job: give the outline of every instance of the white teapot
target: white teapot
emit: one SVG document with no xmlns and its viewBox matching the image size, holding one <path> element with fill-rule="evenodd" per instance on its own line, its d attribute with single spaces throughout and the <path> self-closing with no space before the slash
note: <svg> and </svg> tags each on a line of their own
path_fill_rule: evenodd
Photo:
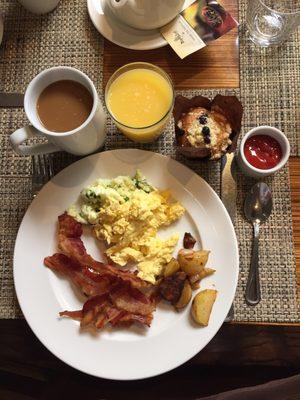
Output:
<svg viewBox="0 0 300 400">
<path fill-rule="evenodd" d="M 185 1 L 183 0 L 106 0 L 111 10 L 117 18 L 126 24 L 137 29 L 148 30 L 159 28 L 165 25 L 175 18 L 181 11 Z"/>
</svg>

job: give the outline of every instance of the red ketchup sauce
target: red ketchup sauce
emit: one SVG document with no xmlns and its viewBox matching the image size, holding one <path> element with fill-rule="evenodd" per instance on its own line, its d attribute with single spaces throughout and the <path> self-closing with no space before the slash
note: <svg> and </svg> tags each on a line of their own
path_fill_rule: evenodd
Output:
<svg viewBox="0 0 300 400">
<path fill-rule="evenodd" d="M 282 150 L 280 145 L 277 140 L 267 135 L 257 135 L 249 137 L 245 143 L 244 148 L 244 153 L 247 160 L 251 165 L 259 169 L 267 170 L 275 167 L 280 161 L 282 157 Z"/>
</svg>

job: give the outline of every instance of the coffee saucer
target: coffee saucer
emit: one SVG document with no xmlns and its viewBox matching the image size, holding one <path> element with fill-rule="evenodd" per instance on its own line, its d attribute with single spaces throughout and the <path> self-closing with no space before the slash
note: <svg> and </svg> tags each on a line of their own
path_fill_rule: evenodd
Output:
<svg viewBox="0 0 300 400">
<path fill-rule="evenodd" d="M 149 50 L 159 48 L 168 44 L 157 29 L 153 30 L 140 30 L 132 28 L 118 20 L 113 14 L 107 5 L 105 0 L 87 0 L 88 13 L 96 29 L 108 40 L 122 47 L 134 50 Z M 183 9 L 192 4 L 194 0 L 186 0 Z"/>
</svg>

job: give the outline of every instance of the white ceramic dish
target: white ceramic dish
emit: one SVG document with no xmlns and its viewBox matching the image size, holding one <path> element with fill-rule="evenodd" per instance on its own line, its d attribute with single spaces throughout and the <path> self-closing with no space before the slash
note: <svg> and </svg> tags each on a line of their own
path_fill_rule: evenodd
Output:
<svg viewBox="0 0 300 400">
<path fill-rule="evenodd" d="M 48 13 L 54 10 L 57 6 L 60 1 L 61 0 L 41 0 L 43 1 L 37 0 L 19 0 L 19 1 L 27 10 L 31 12 L 39 15 Z"/>
<path fill-rule="evenodd" d="M 282 168 L 284 167 L 288 160 L 290 155 L 290 145 L 288 140 L 284 133 L 278 129 L 274 127 L 268 126 L 259 126 L 249 131 L 243 138 L 240 145 L 237 158 L 238 164 L 241 170 L 245 175 L 258 179 L 264 178 L 273 174 L 274 174 Z M 244 151 L 245 144 L 247 140 L 251 137 L 258 135 L 267 135 L 277 140 L 280 145 L 282 152 L 282 157 L 279 163 L 274 167 L 270 169 L 265 170 L 257 168 L 250 164 L 246 158 Z"/>
<path fill-rule="evenodd" d="M 163 0 L 165 1 L 157 0 L 105 0 L 106 3 L 117 18 L 124 23 L 134 28 L 142 30 L 148 30 L 159 29 L 170 22 L 180 13 L 185 2 L 185 0 Z"/>
<path fill-rule="evenodd" d="M 105 0 L 87 0 L 88 13 L 96 29 L 108 40 L 122 47 L 134 50 L 147 50 L 159 48 L 167 45 L 166 40 L 160 34 L 159 30 L 143 30 L 135 29 L 121 22 L 114 16 L 109 7 L 105 4 Z M 193 0 L 186 0 L 183 9 L 187 7 L 195 1 Z"/>
<path fill-rule="evenodd" d="M 231 221 L 220 199 L 205 181 L 189 169 L 168 157 L 146 151 L 129 149 L 110 151 L 89 156 L 73 164 L 61 172 L 41 190 L 28 209 L 20 226 L 16 241 L 14 257 L 14 281 L 18 299 L 24 315 L 32 330 L 44 345 L 54 354 L 66 363 L 79 370 L 98 377 L 122 380 L 130 380 L 151 377 L 173 369 L 188 360 L 205 347 L 217 332 L 225 319 L 233 300 L 237 283 L 239 262 L 237 241 Z M 75 201 L 81 189 L 99 177 L 114 177 L 121 174 L 133 175 L 138 167 L 156 187 L 170 188 L 173 194 L 188 210 L 183 218 L 163 232 L 163 236 L 175 231 L 181 236 L 178 248 L 182 246 L 182 239 L 185 232 L 190 232 L 201 242 L 203 247 L 212 250 L 208 265 L 216 269 L 216 274 L 203 280 L 202 288 L 216 288 L 219 292 L 212 313 L 209 326 L 204 328 L 195 325 L 190 319 L 190 307 L 179 313 L 164 304 L 160 305 L 155 313 L 151 328 L 133 327 L 129 329 L 107 329 L 94 336 L 88 333 L 81 333 L 77 321 L 58 317 L 59 311 L 80 309 L 83 301 L 75 294 L 68 281 L 62 278 L 43 266 L 44 257 L 53 254 L 57 249 L 56 226 L 57 216 L 63 212 L 69 204 Z M 89 252 L 100 260 L 99 243 L 89 235 L 84 240 Z"/>
</svg>

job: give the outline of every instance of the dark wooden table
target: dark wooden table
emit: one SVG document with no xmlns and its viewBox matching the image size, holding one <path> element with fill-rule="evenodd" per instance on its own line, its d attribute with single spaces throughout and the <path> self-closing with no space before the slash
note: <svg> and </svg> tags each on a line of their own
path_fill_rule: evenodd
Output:
<svg viewBox="0 0 300 400">
<path fill-rule="evenodd" d="M 223 325 L 218 333 L 205 349 L 186 364 L 169 373 L 152 379 L 132 382 L 124 382 L 108 381 L 88 376 L 66 365 L 50 353 L 33 334 L 24 320 L 0 320 L 0 400 L 59 399 L 63 398 L 116 399 L 124 398 L 137 399 L 193 399 L 231 389 L 258 384 L 300 373 L 300 324 L 287 325 L 245 324 L 232 323 Z M 234 88 L 239 87 L 239 66 L 237 29 L 233 31 L 206 48 L 183 61 L 179 60 L 168 47 L 157 50 L 145 52 L 129 51 L 107 42 L 104 49 L 104 83 L 115 69 L 126 62 L 137 61 L 147 61 L 155 63 L 166 69 L 173 77 L 176 87 L 185 89 L 194 88 L 217 87 Z M 298 283 L 300 279 L 300 158 L 291 158 L 290 169 L 295 246 L 297 262 Z M 222 1 L 233 15 L 237 16 L 237 0 Z"/>
<path fill-rule="evenodd" d="M 281 378 L 291 376 L 300 372 L 300 327 L 282 326 L 260 326 L 244 324 L 224 324 L 218 333 L 205 349 L 186 364 L 169 373 L 151 379 L 131 382 L 108 381 L 92 377 L 77 371 L 63 363 L 50 353 L 38 340 L 33 334 L 25 321 L 19 320 L 2 321 L 0 323 L 0 400 L 16 400 L 45 399 L 54 400 L 71 398 L 94 399 L 154 399 L 194 399 L 204 396 L 235 388 L 254 385 Z"/>
</svg>

